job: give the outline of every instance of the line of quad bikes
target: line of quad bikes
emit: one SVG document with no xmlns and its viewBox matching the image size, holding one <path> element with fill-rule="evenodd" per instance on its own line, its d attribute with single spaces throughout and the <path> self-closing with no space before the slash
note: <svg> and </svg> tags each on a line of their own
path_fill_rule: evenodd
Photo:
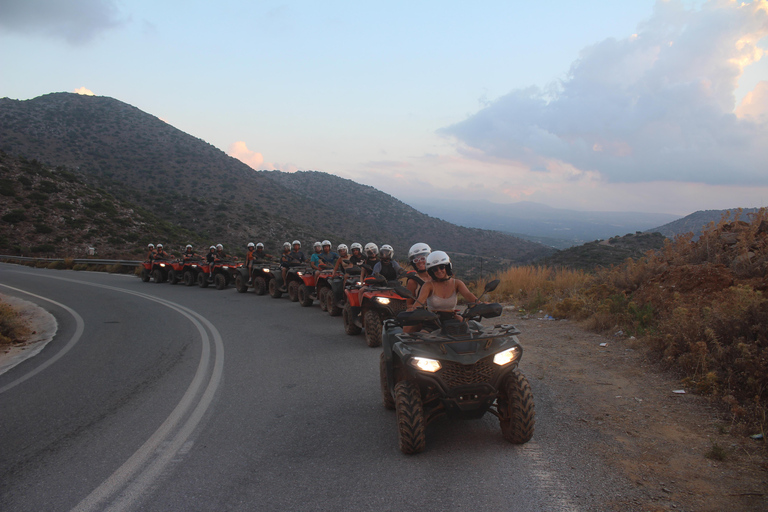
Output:
<svg viewBox="0 0 768 512">
<path fill-rule="evenodd" d="M 280 266 L 272 262 L 254 263 L 251 276 L 243 263 L 218 260 L 211 266 L 201 258 L 173 261 L 156 260 L 144 263 L 140 278 L 145 282 L 197 285 L 203 289 L 211 285 L 220 290 L 233 284 L 238 292 L 245 293 L 252 287 L 255 294 L 281 298 L 285 292 L 290 300 L 308 308 L 318 301 L 321 309 L 333 316 L 342 316 L 345 332 L 350 335 L 364 334 L 367 346 L 383 348 L 380 358 L 380 383 L 383 406 L 396 410 L 399 448 L 405 454 L 422 452 L 426 444 L 425 430 L 429 423 L 441 416 L 464 419 L 477 419 L 489 412 L 498 418 L 504 439 L 513 444 L 524 444 L 533 437 L 535 421 L 534 401 L 529 383 L 518 367 L 523 351 L 516 336 L 521 333 L 512 325 L 506 324 L 484 327 L 479 320 L 501 316 L 502 306 L 497 303 L 478 303 L 470 305 L 459 315 L 431 312 L 423 308 L 407 311 L 406 300 L 415 298 L 399 281 L 390 281 L 366 268 L 369 277 L 361 284 L 359 267 L 343 274 L 324 269 L 315 278 L 315 271 L 304 264 L 288 267 L 284 282 Z M 480 298 L 495 289 L 499 280 L 487 284 Z M 401 277 L 422 282 L 415 272 L 404 272 Z M 404 332 L 403 327 L 418 326 L 417 332 Z M 363 284 L 367 287 L 360 297 L 359 290 Z"/>
</svg>

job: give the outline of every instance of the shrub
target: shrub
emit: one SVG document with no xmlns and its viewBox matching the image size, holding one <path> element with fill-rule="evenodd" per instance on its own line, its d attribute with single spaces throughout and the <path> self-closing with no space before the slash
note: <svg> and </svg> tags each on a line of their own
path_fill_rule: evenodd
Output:
<svg viewBox="0 0 768 512">
<path fill-rule="evenodd" d="M 116 264 L 109 266 L 107 270 L 110 273 L 121 273 L 124 271 L 124 267 L 120 264 Z"/>
<path fill-rule="evenodd" d="M 48 269 L 61 270 L 66 269 L 67 267 L 64 261 L 60 260 L 49 263 L 47 266 Z"/>
<path fill-rule="evenodd" d="M 4 345 L 22 342 L 29 333 L 29 328 L 23 320 L 18 312 L 7 303 L 0 302 L 0 345 Z"/>
<path fill-rule="evenodd" d="M 12 210 L 12 211 L 2 216 L 2 220 L 6 222 L 11 224 L 15 224 L 24 221 L 26 217 L 24 211 L 25 210 Z"/>
<path fill-rule="evenodd" d="M 81 271 L 86 270 L 88 269 L 88 265 L 82 264 L 76 264 L 74 265 L 73 265 L 72 269 L 76 271 Z"/>
</svg>

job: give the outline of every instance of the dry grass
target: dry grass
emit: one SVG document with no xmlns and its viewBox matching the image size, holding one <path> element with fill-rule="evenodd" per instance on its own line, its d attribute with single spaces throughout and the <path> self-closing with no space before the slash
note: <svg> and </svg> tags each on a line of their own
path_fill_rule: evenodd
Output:
<svg viewBox="0 0 768 512">
<path fill-rule="evenodd" d="M 7 303 L 0 301 L 0 346 L 10 345 L 23 342 L 29 333 L 29 329 L 25 322 L 22 321 L 18 312 Z"/>
<path fill-rule="evenodd" d="M 695 243 L 690 235 L 678 237 L 656 253 L 590 274 L 546 267 L 515 267 L 497 276 L 502 282 L 491 296 L 492 300 L 513 302 L 530 311 L 545 310 L 556 318 L 570 318 L 581 322 L 586 328 L 597 331 L 620 330 L 640 338 L 659 361 L 683 374 L 685 385 L 701 393 L 719 396 L 729 408 L 733 420 L 742 420 L 764 431 L 768 414 L 768 251 L 768 210 L 762 209 L 747 219 L 709 225 Z"/>
</svg>

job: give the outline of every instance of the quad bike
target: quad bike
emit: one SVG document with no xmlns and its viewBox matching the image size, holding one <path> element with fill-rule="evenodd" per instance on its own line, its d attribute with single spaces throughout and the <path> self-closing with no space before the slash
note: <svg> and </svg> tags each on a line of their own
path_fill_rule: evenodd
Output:
<svg viewBox="0 0 768 512">
<path fill-rule="evenodd" d="M 305 284 L 304 277 L 307 276 L 311 278 L 312 287 L 314 284 L 314 271 L 308 265 L 302 264 L 298 264 L 288 268 L 287 270 L 285 282 L 280 291 L 287 291 L 288 297 L 291 302 L 299 302 L 299 287 L 303 284 Z M 282 283 L 282 275 L 280 280 Z"/>
<path fill-rule="evenodd" d="M 244 266 L 238 268 L 235 277 L 235 286 L 238 292 L 243 293 L 247 292 L 249 287 L 253 287 L 256 295 L 262 295 L 266 294 L 269 288 L 269 282 L 274 278 L 274 272 L 280 273 L 280 266 L 273 263 L 265 262 L 253 263 L 252 270 L 252 279 L 248 273 L 248 269 Z"/>
<path fill-rule="evenodd" d="M 334 273 L 327 281 L 329 288 L 319 291 L 318 294 L 321 305 L 325 303 L 324 310 L 328 312 L 330 316 L 338 316 L 342 314 L 346 301 L 346 296 L 345 289 L 354 287 L 357 291 L 361 285 L 360 276 L 360 267 L 352 267 L 344 273 Z"/>
<path fill-rule="evenodd" d="M 319 298 L 330 289 L 330 285 L 328 281 L 333 275 L 333 270 L 321 270 L 319 274 L 315 277 L 314 272 L 310 270 L 311 271 L 301 274 L 302 283 L 299 286 L 297 291 L 299 304 L 304 307 L 308 307 L 312 305 L 315 299 L 320 300 L 321 308 L 324 308 L 324 302 Z"/>
<path fill-rule="evenodd" d="M 407 455 L 424 451 L 426 426 L 440 416 L 464 419 L 478 419 L 488 412 L 498 417 L 504 439 L 513 444 L 524 444 L 533 437 L 535 422 L 534 401 L 529 383 L 518 367 L 523 352 L 516 336 L 521 333 L 513 325 L 503 324 L 484 328 L 478 320 L 500 316 L 501 304 L 477 304 L 469 305 L 458 320 L 453 312 L 436 314 L 423 309 L 399 313 L 396 318 L 386 320 L 382 337 L 383 350 L 380 361 L 380 381 L 383 404 L 388 409 L 395 409 L 397 414 L 399 449 Z M 427 332 L 404 333 L 402 326 L 419 325 L 428 326 Z M 484 294 L 498 286 L 497 280 L 487 284 Z M 410 297 L 408 290 L 399 287 L 398 292 Z"/>
<path fill-rule="evenodd" d="M 143 268 L 141 274 L 141 278 L 143 282 L 148 282 L 150 278 L 154 280 L 155 283 L 160 283 L 165 282 L 168 278 L 168 274 L 171 269 L 171 262 L 166 260 L 155 260 L 151 261 L 146 261 L 142 263 Z"/>
<path fill-rule="evenodd" d="M 196 275 L 199 264 L 203 261 L 201 257 L 186 257 L 181 260 L 170 262 L 170 268 L 167 274 L 167 282 L 170 284 L 175 284 L 181 281 L 183 281 L 185 285 L 190 286 L 194 285 L 196 281 Z M 189 276 L 185 275 L 189 272 Z"/>
<path fill-rule="evenodd" d="M 215 286 L 219 290 L 225 289 L 235 278 L 236 273 L 242 264 L 217 259 L 213 264 L 213 280 L 209 280 L 211 264 L 207 262 L 199 267 L 199 271 L 197 275 L 197 283 L 202 288 L 206 288 L 212 282 Z"/>
<path fill-rule="evenodd" d="M 360 285 L 345 287 L 346 302 L 343 307 L 342 314 L 345 332 L 350 335 L 357 335 L 365 328 L 366 343 L 370 347 L 377 347 L 381 345 L 381 337 L 383 322 L 386 319 L 395 317 L 398 312 L 406 311 L 406 298 L 396 291 L 396 287 L 402 288 L 397 281 L 388 282 L 383 276 L 376 274 L 365 278 L 365 283 L 367 287 L 361 298 L 359 294 Z"/>
</svg>

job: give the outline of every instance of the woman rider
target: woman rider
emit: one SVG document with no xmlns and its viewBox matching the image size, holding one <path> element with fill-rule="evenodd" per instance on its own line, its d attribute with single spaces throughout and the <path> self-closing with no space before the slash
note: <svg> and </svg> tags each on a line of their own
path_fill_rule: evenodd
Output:
<svg viewBox="0 0 768 512">
<path fill-rule="evenodd" d="M 416 272 L 418 277 L 425 283 L 431 280 L 426 268 L 426 260 L 431 252 L 430 246 L 425 243 L 416 243 L 409 249 L 408 258 L 411 265 Z M 406 298 L 406 303 L 409 307 L 413 305 L 416 297 L 418 297 L 422 285 L 413 279 L 408 279 L 406 285 L 413 298 Z M 403 326 L 403 332 L 407 333 L 418 332 L 424 327 L 421 324 L 417 325 Z"/>
<path fill-rule="evenodd" d="M 416 302 L 422 306 L 426 304 L 428 310 L 434 312 L 449 312 L 455 316 L 455 312 L 457 304 L 457 295 L 461 294 L 468 303 L 477 303 L 477 297 L 469 291 L 465 284 L 460 280 L 453 278 L 452 265 L 449 257 L 444 251 L 434 251 L 427 258 L 426 265 L 427 271 L 432 280 L 422 286 Z M 412 311 L 416 304 L 409 307 Z"/>
</svg>

